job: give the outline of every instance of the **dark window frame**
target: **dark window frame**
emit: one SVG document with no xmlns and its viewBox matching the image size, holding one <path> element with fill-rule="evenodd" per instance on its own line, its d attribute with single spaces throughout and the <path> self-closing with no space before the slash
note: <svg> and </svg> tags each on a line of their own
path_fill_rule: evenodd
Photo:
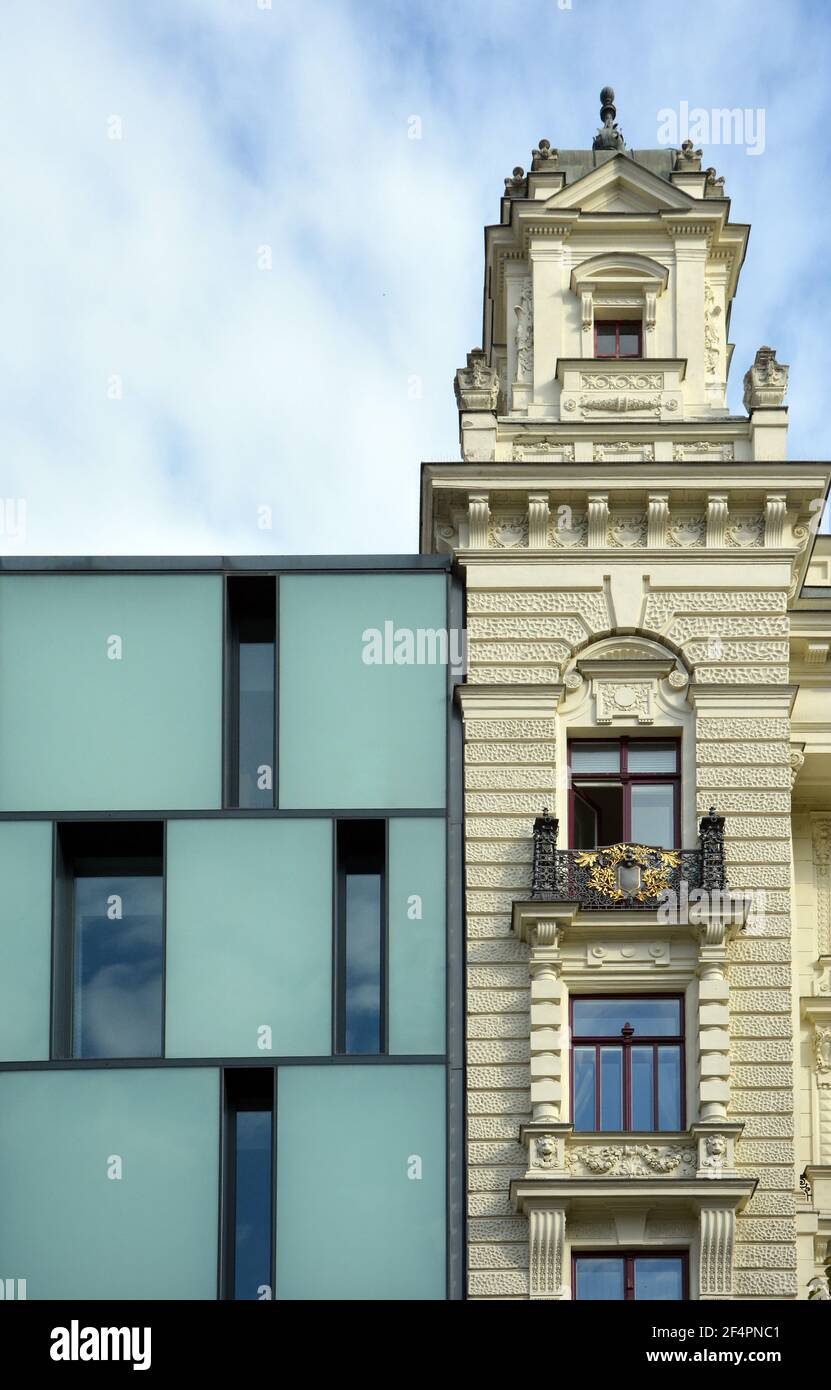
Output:
<svg viewBox="0 0 831 1390">
<path fill-rule="evenodd" d="M 621 1251 L 616 1248 L 601 1249 L 572 1250 L 571 1258 L 572 1274 L 572 1296 L 575 1301 L 604 1301 L 602 1300 L 579 1300 L 577 1294 L 577 1264 L 580 1259 L 595 1259 L 599 1258 L 623 1260 L 624 1265 L 624 1301 L 635 1301 L 635 1260 L 644 1259 L 677 1259 L 681 1261 L 682 1283 L 682 1297 L 680 1301 L 689 1301 L 689 1249 L 636 1249 Z"/>
<path fill-rule="evenodd" d="M 595 358 L 603 360 L 633 360 L 642 358 L 643 340 L 643 325 L 641 320 L 621 320 L 603 319 L 595 321 L 594 332 L 594 342 Z M 598 346 L 599 330 L 604 329 L 607 333 L 613 326 L 615 330 L 615 353 L 600 353 Z M 633 353 L 621 353 L 620 348 L 621 333 L 634 333 L 637 337 L 637 351 Z"/>
<path fill-rule="evenodd" d="M 569 997 L 569 1052 L 570 1112 L 573 1125 L 575 1117 L 575 1103 L 574 1092 L 575 1074 L 574 1049 L 595 1047 L 595 1129 L 574 1131 L 582 1134 L 647 1132 L 656 1134 L 685 1132 L 686 1126 L 686 1027 L 685 998 L 683 993 L 628 993 L 578 994 Z M 647 1131 L 633 1130 L 631 1121 L 632 1113 L 632 1062 L 631 1051 L 633 1046 L 653 1047 L 653 1121 L 658 1122 L 658 1063 L 657 1048 L 661 1046 L 678 1047 L 680 1064 L 679 1130 L 661 1130 L 656 1127 Z M 640 1035 L 634 1034 L 630 1037 L 619 1035 L 590 1035 L 576 1037 L 574 1029 L 574 1004 L 580 1002 L 609 1002 L 613 1001 L 668 1000 L 679 1003 L 679 1034 L 670 1036 Z M 620 1047 L 622 1051 L 622 1092 L 623 1128 L 619 1131 L 602 1130 L 600 1126 L 601 1093 L 600 1076 L 600 1051 L 602 1047 Z"/>
<path fill-rule="evenodd" d="M 681 843 L 681 743 L 679 738 L 648 739 L 629 735 L 622 735 L 615 738 L 602 738 L 592 739 L 577 737 L 567 741 L 569 847 L 574 848 L 575 828 L 575 790 L 587 784 L 602 782 L 622 785 L 622 841 L 626 843 L 632 840 L 631 823 L 632 819 L 631 788 L 638 785 L 671 785 L 674 790 L 674 823 L 675 845 L 662 848 L 679 848 Z M 676 752 L 676 770 L 672 773 L 648 772 L 630 772 L 628 766 L 629 750 L 633 744 L 640 747 L 652 744 L 673 744 Z M 615 742 L 619 749 L 619 772 L 573 772 L 573 754 L 575 746 Z"/>
<path fill-rule="evenodd" d="M 389 867 L 389 818 L 368 818 L 364 819 L 352 818 L 335 818 L 333 825 L 333 848 L 335 863 L 334 883 L 333 1006 L 333 1055 L 338 1056 L 365 1058 L 389 1055 L 389 922 L 388 899 Z M 347 945 L 346 880 L 350 872 L 380 873 L 379 980 L 379 1047 L 377 1052 L 354 1052 L 347 1049 Z M 342 848 L 350 835 L 359 836 L 361 826 L 370 827 L 377 843 L 365 856 L 358 854 L 351 858 Z"/>
<path fill-rule="evenodd" d="M 224 675 L 225 692 L 224 713 L 223 809 L 240 809 L 253 812 L 274 810 L 278 804 L 278 762 L 279 754 L 278 731 L 279 683 L 279 578 L 274 574 L 234 575 L 225 576 L 225 652 Z M 240 646 L 243 640 L 241 633 L 245 622 L 251 620 L 271 623 L 268 640 L 274 641 L 272 748 L 272 799 L 259 806 L 241 807 L 239 767 L 240 737 Z"/>
<path fill-rule="evenodd" d="M 276 1298 L 276 1247 L 275 1234 L 277 1145 L 276 1066 L 268 1065 L 255 1068 L 243 1065 L 222 1067 L 220 1074 L 222 1111 L 221 1190 L 220 1208 L 222 1225 L 222 1237 L 220 1243 L 220 1300 L 236 1301 L 236 1119 L 239 1112 L 254 1111 L 269 1111 L 271 1115 L 271 1170 L 269 1223 L 270 1257 L 269 1283 L 272 1301 Z"/>
<path fill-rule="evenodd" d="M 156 1062 L 164 1060 L 166 1052 L 167 881 L 167 838 L 166 821 L 161 819 L 119 820 L 71 819 L 58 818 L 55 822 L 54 839 L 50 1061 L 71 1061 L 92 1065 L 132 1062 Z M 99 876 L 156 877 L 161 879 L 162 899 L 160 1052 L 141 1056 L 128 1055 L 103 1058 L 77 1056 L 74 1049 L 76 928 L 74 886 L 77 878 Z"/>
</svg>

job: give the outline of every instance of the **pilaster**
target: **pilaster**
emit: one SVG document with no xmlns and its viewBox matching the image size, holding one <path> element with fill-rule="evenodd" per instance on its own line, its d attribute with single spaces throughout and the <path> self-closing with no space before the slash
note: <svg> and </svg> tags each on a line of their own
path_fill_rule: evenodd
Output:
<svg viewBox="0 0 831 1390">
<path fill-rule="evenodd" d="M 694 224 L 674 223 L 669 226 L 675 242 L 675 261 L 676 269 L 675 292 L 676 332 L 675 355 L 687 357 L 687 386 L 686 401 L 687 409 L 691 414 L 702 413 L 707 399 L 705 384 L 705 268 L 707 253 L 706 228 Z"/>
<path fill-rule="evenodd" d="M 528 415 L 549 415 L 556 403 L 557 390 L 554 374 L 556 362 L 562 355 L 564 303 L 563 239 L 547 237 L 543 239 L 532 240 L 529 254 L 533 287 L 534 325 L 533 397 Z"/>
</svg>

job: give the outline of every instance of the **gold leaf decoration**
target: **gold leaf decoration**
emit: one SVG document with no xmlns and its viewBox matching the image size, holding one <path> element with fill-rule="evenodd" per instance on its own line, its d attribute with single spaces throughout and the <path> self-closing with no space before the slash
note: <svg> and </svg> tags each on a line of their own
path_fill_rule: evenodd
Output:
<svg viewBox="0 0 831 1390">
<path fill-rule="evenodd" d="M 633 844 L 619 843 L 594 852 L 582 852 L 575 857 L 578 867 L 590 868 L 589 884 L 600 895 L 614 901 L 620 901 L 627 896 L 618 886 L 616 870 L 622 861 L 633 862 L 642 868 L 641 887 L 634 897 L 636 901 L 644 902 L 656 899 L 669 887 L 672 870 L 680 865 L 680 852 Z"/>
</svg>

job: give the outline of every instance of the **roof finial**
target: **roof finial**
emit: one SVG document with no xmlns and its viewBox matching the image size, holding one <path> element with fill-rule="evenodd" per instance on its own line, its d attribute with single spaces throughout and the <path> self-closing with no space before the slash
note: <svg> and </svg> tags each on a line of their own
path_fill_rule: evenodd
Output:
<svg viewBox="0 0 831 1390">
<path fill-rule="evenodd" d="M 604 150 L 621 151 L 625 149 L 625 140 L 622 132 L 615 123 L 616 109 L 614 102 L 615 94 L 613 88 L 607 86 L 602 89 L 600 95 L 601 107 L 600 114 L 603 124 L 598 131 L 593 142 L 593 150 Z"/>
</svg>

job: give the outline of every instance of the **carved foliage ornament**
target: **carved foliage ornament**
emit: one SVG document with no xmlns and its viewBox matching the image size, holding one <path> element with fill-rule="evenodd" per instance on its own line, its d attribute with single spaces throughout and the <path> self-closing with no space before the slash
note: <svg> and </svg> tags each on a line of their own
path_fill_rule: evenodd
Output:
<svg viewBox="0 0 831 1390">
<path fill-rule="evenodd" d="M 516 320 L 515 341 L 517 362 L 516 371 L 517 383 L 527 383 L 531 379 L 533 360 L 533 307 L 532 284 L 530 277 L 526 277 L 523 283 L 519 303 L 515 309 Z"/>
<path fill-rule="evenodd" d="M 823 1089 L 831 1087 L 831 1027 L 825 1027 L 817 1026 L 815 1030 L 814 1043 L 815 1062 L 818 1086 Z"/>
<path fill-rule="evenodd" d="M 526 544 L 528 537 L 528 515 L 498 516 L 492 517 L 491 528 L 491 538 L 494 545 L 499 548 L 510 548 Z"/>
<path fill-rule="evenodd" d="M 585 1169 L 596 1176 L 621 1175 L 637 1177 L 674 1174 L 679 1176 L 692 1175 L 695 1170 L 695 1150 L 691 1147 L 639 1145 L 607 1145 L 600 1147 L 590 1146 L 571 1148 L 566 1155 L 566 1166 L 570 1172 L 580 1174 Z"/>
<path fill-rule="evenodd" d="M 702 455 L 711 456 L 726 461 L 731 461 L 734 457 L 734 445 L 730 443 L 721 443 L 713 441 L 686 441 L 682 443 L 676 443 L 674 450 L 674 457 L 676 461 L 685 461 L 690 455 L 697 456 Z"/>
<path fill-rule="evenodd" d="M 558 509 L 551 519 L 551 544 L 571 547 L 585 544 L 588 530 L 588 520 L 585 512 L 573 512 L 569 506 Z"/>
<path fill-rule="evenodd" d="M 705 284 L 705 318 L 704 329 L 706 370 L 709 375 L 717 375 L 720 359 L 720 335 L 716 327 L 716 323 L 722 313 L 721 308 L 716 302 L 713 290 L 709 284 Z"/>
<path fill-rule="evenodd" d="M 664 380 L 662 373 L 606 373 L 600 374 L 581 374 L 581 389 L 594 391 L 607 390 L 617 391 L 622 390 L 663 390 Z"/>
<path fill-rule="evenodd" d="M 706 518 L 702 515 L 690 515 L 688 516 L 681 516 L 670 521 L 668 530 L 670 542 L 680 547 L 687 547 L 703 544 L 706 528 Z"/>
<path fill-rule="evenodd" d="M 617 455 L 631 456 L 641 462 L 655 462 L 654 443 L 633 441 L 610 441 L 595 444 L 593 448 L 593 457 L 594 461 L 614 460 Z"/>
<path fill-rule="evenodd" d="M 609 540 L 612 545 L 626 548 L 643 544 L 647 528 L 646 518 L 643 514 L 618 517 L 611 523 L 609 533 Z"/>
<path fill-rule="evenodd" d="M 563 402 L 563 409 L 572 412 L 579 407 L 582 412 L 602 412 L 618 414 L 636 413 L 636 412 L 660 415 L 663 401 L 661 395 L 647 395 L 639 397 L 621 395 L 597 397 L 583 395 L 577 400 L 569 398 Z M 678 408 L 678 403 L 673 397 L 665 402 L 666 409 L 674 411 Z"/>
<path fill-rule="evenodd" d="M 527 459 L 536 456 L 552 457 L 562 461 L 574 461 L 574 447 L 572 443 L 565 443 L 554 437 L 545 437 L 537 439 L 524 438 L 513 441 L 513 458 L 517 460 Z"/>
<path fill-rule="evenodd" d="M 757 546 L 762 544 L 764 529 L 764 518 L 760 515 L 738 517 L 731 521 L 726 528 L 726 538 L 728 545 L 744 548 L 751 546 Z"/>
</svg>

